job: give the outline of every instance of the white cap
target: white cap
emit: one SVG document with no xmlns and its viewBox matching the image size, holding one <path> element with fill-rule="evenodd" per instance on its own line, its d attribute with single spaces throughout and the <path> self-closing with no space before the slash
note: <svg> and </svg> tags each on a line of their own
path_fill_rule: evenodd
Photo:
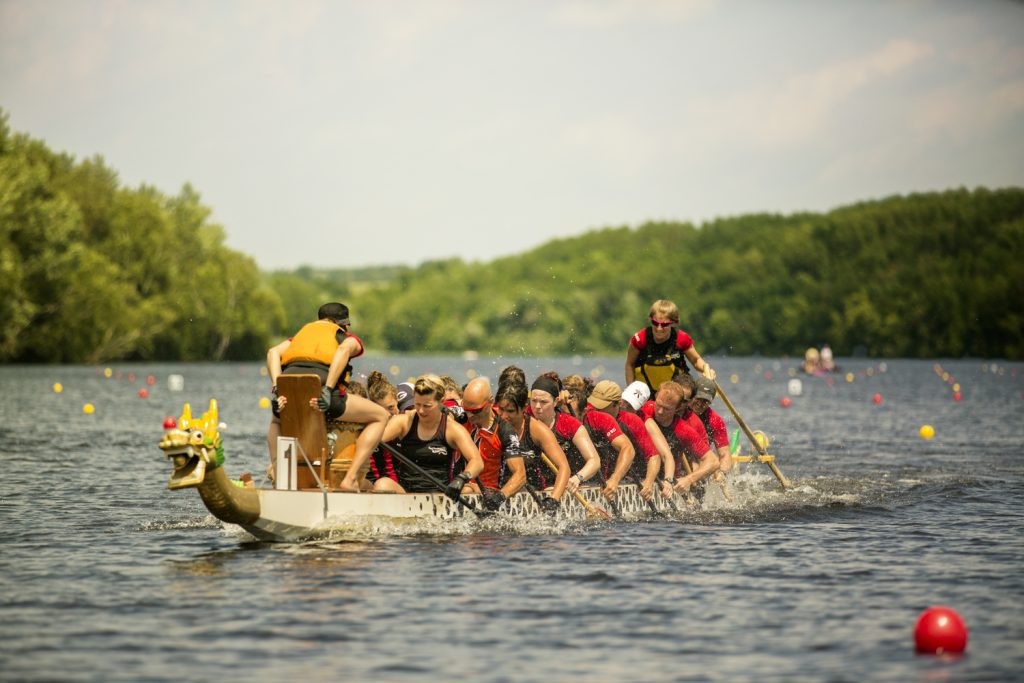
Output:
<svg viewBox="0 0 1024 683">
<path fill-rule="evenodd" d="M 639 410 L 650 398 L 650 388 L 646 383 L 639 381 L 635 381 L 626 387 L 622 392 L 621 399 L 626 400 L 634 410 Z"/>
</svg>

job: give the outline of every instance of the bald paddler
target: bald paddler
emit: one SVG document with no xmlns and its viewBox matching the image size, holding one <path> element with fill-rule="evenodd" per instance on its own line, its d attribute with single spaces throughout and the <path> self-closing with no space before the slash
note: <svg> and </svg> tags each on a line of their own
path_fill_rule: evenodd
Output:
<svg viewBox="0 0 1024 683">
<path fill-rule="evenodd" d="M 339 485 L 339 490 L 352 492 L 359 491 L 359 472 L 380 440 L 389 416 L 385 409 L 366 398 L 345 392 L 352 373 L 350 360 L 364 354 L 364 346 L 360 339 L 349 332 L 350 323 L 348 307 L 341 303 L 332 302 L 320 306 L 317 321 L 306 324 L 292 337 L 271 348 L 267 355 L 267 364 L 275 396 L 273 403 L 274 416 L 267 434 L 272 466 L 276 459 L 276 443 L 280 430 L 280 411 L 286 409 L 288 397 L 277 393 L 277 379 L 282 374 L 316 374 L 320 379 L 322 388 L 320 397 L 311 401 L 329 420 L 340 419 L 350 422 L 367 424 L 357 438 L 351 466 Z"/>
<path fill-rule="evenodd" d="M 466 425 L 485 465 L 476 480 L 481 488 L 484 504 L 489 510 L 496 510 L 526 483 L 526 472 L 523 449 L 519 438 L 511 424 L 500 418 L 496 408 L 489 379 L 479 376 L 468 383 L 462 395 L 462 409 L 467 417 Z"/>
</svg>

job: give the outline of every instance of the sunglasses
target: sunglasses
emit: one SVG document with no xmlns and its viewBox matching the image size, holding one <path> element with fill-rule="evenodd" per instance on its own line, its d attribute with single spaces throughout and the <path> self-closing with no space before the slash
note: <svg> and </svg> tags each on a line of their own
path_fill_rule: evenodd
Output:
<svg viewBox="0 0 1024 683">
<path fill-rule="evenodd" d="M 477 408 L 470 408 L 463 406 L 464 412 L 471 415 L 475 415 L 486 409 L 490 403 L 490 399 Z"/>
<path fill-rule="evenodd" d="M 653 326 L 659 328 L 666 327 L 670 327 L 674 323 L 671 321 L 660 321 L 656 320 L 652 317 L 650 320 Z"/>
</svg>

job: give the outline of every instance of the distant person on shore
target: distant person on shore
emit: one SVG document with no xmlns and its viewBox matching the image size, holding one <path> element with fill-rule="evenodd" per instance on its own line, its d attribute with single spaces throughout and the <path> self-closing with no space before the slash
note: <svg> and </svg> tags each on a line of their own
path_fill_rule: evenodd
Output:
<svg viewBox="0 0 1024 683">
<path fill-rule="evenodd" d="M 805 352 L 805 354 L 802 369 L 806 374 L 817 375 L 823 372 L 821 361 L 818 350 L 814 347 L 810 347 Z"/>
<path fill-rule="evenodd" d="M 826 342 L 823 346 L 820 352 L 821 368 L 827 372 L 833 372 L 837 369 L 833 357 L 833 353 L 829 345 Z"/>
<path fill-rule="evenodd" d="M 695 349 L 693 339 L 684 331 L 675 327 L 679 322 L 679 310 L 674 302 L 667 300 L 657 300 L 651 307 L 649 313 L 649 325 L 632 336 L 628 345 L 625 366 L 626 385 L 636 381 L 644 381 L 654 394 L 663 383 L 671 380 L 677 369 L 689 374 L 688 359 L 696 370 L 714 381 L 716 373 Z"/>
<path fill-rule="evenodd" d="M 268 432 L 268 442 L 271 458 L 271 468 L 275 465 L 277 438 L 280 433 L 280 411 L 286 410 L 288 397 L 277 393 L 277 379 L 282 374 L 315 374 L 320 378 L 322 390 L 319 398 L 310 401 L 323 412 L 327 420 L 341 419 L 365 425 L 357 439 L 352 464 L 339 485 L 341 491 L 355 492 L 359 490 L 358 473 L 380 440 L 389 416 L 384 409 L 366 398 L 348 394 L 346 386 L 352 375 L 350 360 L 364 354 L 364 346 L 360 339 L 349 332 L 350 323 L 348 307 L 343 304 L 332 302 L 320 306 L 317 321 L 306 324 L 292 337 L 272 347 L 267 354 L 267 363 L 275 397 L 272 405 L 274 414 Z"/>
</svg>

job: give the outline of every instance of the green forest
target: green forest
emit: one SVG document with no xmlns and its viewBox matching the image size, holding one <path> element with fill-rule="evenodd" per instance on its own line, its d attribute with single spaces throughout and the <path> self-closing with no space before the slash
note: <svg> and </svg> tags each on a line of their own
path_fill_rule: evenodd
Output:
<svg viewBox="0 0 1024 683">
<path fill-rule="evenodd" d="M 0 110 L 0 314 L 0 362 L 93 363 L 116 360 L 258 360 L 269 346 L 309 321 L 322 301 L 341 300 L 352 309 L 353 330 L 372 351 L 459 353 L 466 350 L 521 355 L 620 353 L 656 298 L 670 298 L 680 306 L 682 326 L 705 354 L 801 355 L 807 346 L 829 343 L 837 355 L 865 354 L 877 357 L 943 357 L 1024 358 L 1024 189 L 958 189 L 865 201 L 823 213 L 750 214 L 703 223 L 650 222 L 639 227 L 611 227 L 553 241 L 518 255 L 480 263 L 455 258 L 408 266 L 327 269 L 302 266 L 290 271 L 261 272 L 252 258 L 225 247 L 225 229 L 213 222 L 197 191 L 188 185 L 171 197 L 150 186 L 125 188 L 100 156 L 79 161 L 11 128 Z"/>
</svg>

